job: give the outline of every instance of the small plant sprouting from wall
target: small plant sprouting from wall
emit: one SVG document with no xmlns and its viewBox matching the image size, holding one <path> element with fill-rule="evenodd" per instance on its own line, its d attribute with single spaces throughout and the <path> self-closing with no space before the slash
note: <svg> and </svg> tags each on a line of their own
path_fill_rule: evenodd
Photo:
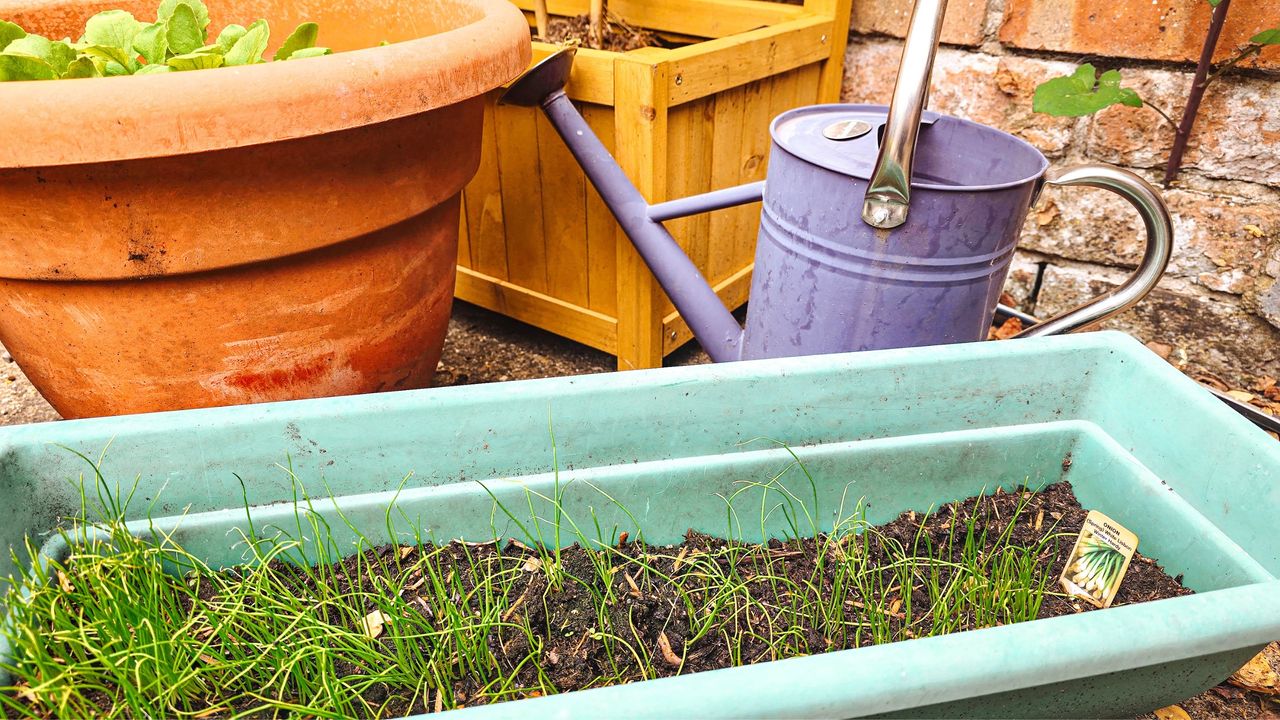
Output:
<svg viewBox="0 0 1280 720">
<path fill-rule="evenodd" d="M 1258 56 L 1268 46 L 1280 45 L 1280 26 L 1258 32 L 1224 61 L 1215 65 L 1212 60 L 1232 0 L 1207 0 L 1214 9 L 1206 39 L 1197 66 L 1191 90 L 1179 121 L 1175 121 L 1169 112 L 1141 98 L 1135 90 L 1121 86 L 1122 78 L 1120 71 L 1112 69 L 1098 75 L 1093 65 L 1084 63 L 1071 75 L 1048 80 L 1036 88 L 1033 100 L 1033 111 L 1060 117 L 1079 117 L 1091 115 L 1114 104 L 1138 108 L 1149 107 L 1171 126 L 1176 134 L 1164 172 L 1163 183 L 1167 188 L 1176 179 L 1181 169 L 1183 155 L 1192 132 L 1197 114 L 1206 89 L 1224 73 L 1247 59 Z"/>
<path fill-rule="evenodd" d="M 270 30 L 266 19 L 260 19 L 247 26 L 228 24 L 211 43 L 208 31 L 210 19 L 207 7 L 201 0 L 161 0 L 155 22 L 144 23 L 125 10 L 108 10 L 90 17 L 79 40 L 54 40 L 26 31 L 17 24 L 0 19 L 0 81 L 68 79 L 162 73 L 261 63 L 270 38 Z M 330 49 L 316 46 L 318 26 L 309 22 L 299 25 L 275 54 L 274 60 L 290 60 L 329 54 Z"/>
</svg>

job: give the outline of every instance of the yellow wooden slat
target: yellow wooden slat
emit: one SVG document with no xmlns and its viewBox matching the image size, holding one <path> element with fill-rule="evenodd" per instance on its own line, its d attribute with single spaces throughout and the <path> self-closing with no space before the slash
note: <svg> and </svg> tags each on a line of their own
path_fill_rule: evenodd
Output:
<svg viewBox="0 0 1280 720">
<path fill-rule="evenodd" d="M 586 194 L 587 248 L 588 262 L 588 308 L 614 317 L 617 311 L 617 258 L 616 236 L 619 231 L 618 226 L 610 211 L 594 188 L 588 183 Z M 585 120 L 607 149 L 613 153 L 615 131 L 612 107 L 585 104 L 580 108 Z"/>
<path fill-rule="evenodd" d="M 796 95 L 793 107 L 799 107 L 823 102 L 819 97 L 821 90 L 822 72 L 824 63 L 816 63 L 794 71 L 796 78 Z"/>
<path fill-rule="evenodd" d="M 742 85 L 825 59 L 829 56 L 831 20 L 824 17 L 805 17 L 787 23 L 669 51 L 665 58 L 671 65 L 669 93 L 669 103 L 673 106 L 730 88 Z"/>
<path fill-rule="evenodd" d="M 464 192 L 460 201 L 460 216 L 457 251 L 456 255 L 458 264 L 469 268 L 472 264 L 471 259 L 471 252 L 467 212 L 466 207 L 467 198 Z"/>
<path fill-rule="evenodd" d="M 807 12 L 832 18 L 833 28 L 829 45 L 828 61 L 821 66 L 816 101 L 820 103 L 832 103 L 840 101 L 843 84 L 843 63 L 848 37 L 852 0 L 804 0 L 804 8 Z"/>
<path fill-rule="evenodd" d="M 495 93 L 486 99 L 482 135 L 480 164 L 476 174 L 465 190 L 468 233 L 470 237 L 471 258 L 468 266 L 488 275 L 505 279 L 507 274 L 505 226 L 503 222 L 502 191 L 500 182 L 496 114 L 494 105 Z"/>
<path fill-rule="evenodd" d="M 711 191 L 712 149 L 712 123 L 714 119 L 714 99 L 706 99 L 671 109 L 668 118 L 667 177 L 667 200 Z M 708 265 L 710 251 L 708 241 L 710 226 L 710 216 L 705 213 L 669 221 L 665 225 L 696 265 L 705 272 Z M 670 301 L 664 299 L 663 314 L 672 310 Z"/>
<path fill-rule="evenodd" d="M 742 125 L 742 142 L 739 152 L 741 171 L 739 181 L 743 183 L 754 182 L 765 179 L 770 142 L 769 124 L 773 117 L 773 87 L 776 79 L 771 78 L 753 83 L 746 87 Z M 735 273 L 744 265 L 753 261 L 758 232 L 760 205 L 755 204 L 736 209 L 740 218 L 740 226 L 734 238 L 734 251 L 730 254 L 728 272 Z M 723 275 L 715 275 L 716 281 L 722 279 Z"/>
<path fill-rule="evenodd" d="M 496 113 L 496 134 L 499 150 L 500 183 L 503 197 L 503 215 L 506 231 L 507 279 L 514 284 L 545 294 L 547 288 L 546 249 L 543 234 L 543 216 L 540 196 L 541 180 L 539 149 L 537 134 L 537 116 L 540 110 L 526 107 L 499 106 Z"/>
<path fill-rule="evenodd" d="M 588 303 L 588 269 L 586 181 L 579 165 L 545 116 L 539 112 L 537 119 L 537 135 L 540 153 L 542 219 L 547 262 L 547 294 L 578 306 L 586 307 Z"/>
<path fill-rule="evenodd" d="M 557 334 L 609 353 L 616 352 L 616 320 L 611 317 L 569 304 L 557 299 L 459 266 L 457 273 L 456 294 L 458 298 L 538 327 L 551 329 Z"/>
<path fill-rule="evenodd" d="M 741 149 L 746 92 L 746 88 L 734 88 L 715 95 L 714 100 L 711 175 L 711 184 L 716 189 L 730 187 L 741 183 L 742 171 Z M 753 203 L 744 207 L 732 208 L 715 212 L 709 215 L 708 262 L 703 274 L 713 283 L 733 272 L 737 254 L 738 236 L 746 231 L 743 220 L 758 212 L 758 204 Z"/>
<path fill-rule="evenodd" d="M 668 118 L 665 89 L 668 80 L 666 64 L 645 62 L 642 56 L 623 55 L 615 65 L 615 155 L 642 195 L 652 202 L 665 196 Z M 661 317 L 661 292 L 647 267 L 626 236 L 620 229 L 617 234 L 618 306 L 617 357 L 619 370 L 650 368 L 660 366 L 662 358 Z"/>
<path fill-rule="evenodd" d="M 609 0 L 607 6 L 610 12 L 632 25 L 659 31 L 673 32 L 707 38 L 717 38 L 795 19 L 805 12 L 803 8 L 795 5 L 755 0 Z M 589 0 L 548 0 L 548 10 L 552 15 L 571 16 L 588 14 Z M 534 10 L 534 0 L 514 0 L 514 4 L 529 13 Z"/>
<path fill-rule="evenodd" d="M 803 104 L 800 99 L 800 84 L 804 67 L 780 75 L 771 79 L 772 88 L 769 114 L 769 124 L 779 114 Z"/>
</svg>

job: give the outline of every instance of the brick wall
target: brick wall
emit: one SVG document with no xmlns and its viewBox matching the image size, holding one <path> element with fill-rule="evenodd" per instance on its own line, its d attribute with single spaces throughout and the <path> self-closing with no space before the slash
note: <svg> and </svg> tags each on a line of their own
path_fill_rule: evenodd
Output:
<svg viewBox="0 0 1280 720">
<path fill-rule="evenodd" d="M 1164 193 L 1175 222 L 1175 253 L 1162 286 L 1138 307 L 1107 323 L 1147 341 L 1169 346 L 1172 360 L 1241 385 L 1260 375 L 1280 376 L 1280 119 L 1280 48 L 1271 48 L 1241 71 L 1218 80 L 1206 94 L 1178 181 Z M 1178 119 L 1211 15 L 1207 0 L 950 0 L 933 81 L 931 108 L 1001 128 L 1035 144 L 1059 167 L 1094 159 L 1121 165 L 1158 181 L 1173 138 L 1173 130 L 1150 109 L 1111 108 L 1091 118 L 1057 118 L 1031 113 L 1032 93 L 1040 81 L 1070 72 L 1079 62 L 1124 69 L 1128 84 Z M 1007 290 L 1029 311 L 1046 317 L 1120 282 L 1141 253 L 1141 227 L 1130 207 L 1106 191 L 1051 188 L 1029 218 Z M 846 62 L 844 98 L 852 102 L 888 102 L 911 4 L 909 0 L 854 0 L 852 31 Z M 1217 54 L 1226 55 L 1256 31 L 1280 25 L 1280 0 L 1234 0 Z"/>
</svg>

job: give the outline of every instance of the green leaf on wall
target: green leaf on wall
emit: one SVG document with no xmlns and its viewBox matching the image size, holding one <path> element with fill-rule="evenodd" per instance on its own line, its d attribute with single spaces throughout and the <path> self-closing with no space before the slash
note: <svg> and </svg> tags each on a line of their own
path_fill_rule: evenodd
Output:
<svg viewBox="0 0 1280 720">
<path fill-rule="evenodd" d="M 1142 99 L 1133 89 L 1120 87 L 1122 79 L 1118 71 L 1110 70 L 1097 77 L 1095 68 L 1089 63 L 1078 67 L 1072 75 L 1051 79 L 1037 86 L 1033 98 L 1033 111 L 1061 117 L 1079 117 L 1093 114 L 1105 108 L 1118 104 L 1134 107 L 1142 107 Z"/>
</svg>

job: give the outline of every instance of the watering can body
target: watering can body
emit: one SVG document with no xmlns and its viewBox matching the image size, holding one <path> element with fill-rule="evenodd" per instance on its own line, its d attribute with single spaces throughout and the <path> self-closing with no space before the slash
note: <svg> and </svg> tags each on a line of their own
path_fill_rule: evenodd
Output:
<svg viewBox="0 0 1280 720">
<path fill-rule="evenodd" d="M 565 94 L 574 51 L 570 48 L 551 55 L 520 78 L 505 93 L 501 102 L 541 108 L 713 361 L 781 357 L 985 340 L 1026 214 L 1045 184 L 1104 188 L 1123 196 L 1140 214 L 1148 231 L 1146 251 L 1136 271 L 1119 288 L 1023 332 L 1024 336 L 1067 332 L 1106 319 L 1134 304 L 1154 288 L 1170 259 L 1172 224 L 1157 191 L 1142 178 L 1117 168 L 1094 164 L 1051 173 L 1043 155 L 1026 142 L 999 130 L 961 119 L 925 112 L 913 129 L 914 163 L 884 166 L 880 150 L 897 134 L 887 107 L 847 104 L 809 106 L 784 112 L 771 123 L 772 148 L 766 181 L 651 205 L 626 176 Z M 664 226 L 662 221 L 760 200 L 763 204 L 746 328 L 741 327 Z M 911 207 L 879 194 L 885 175 Z M 870 219 L 876 209 L 889 207 L 890 220 L 878 226 Z"/>
<path fill-rule="evenodd" d="M 800 108 L 781 114 L 771 125 L 772 147 L 765 189 L 742 358 L 760 358 L 941 344 L 985 340 L 1028 211 L 1041 186 L 1048 163 L 1036 149 L 1019 139 L 967 121 L 929 114 L 921 137 L 911 196 L 912 213 L 904 224 L 889 231 L 868 225 L 852 209 L 861 206 L 877 147 L 877 129 L 887 113 L 883 106 L 829 105 Z M 838 123 L 861 123 L 869 130 L 855 138 L 829 139 L 822 130 Z"/>
</svg>

